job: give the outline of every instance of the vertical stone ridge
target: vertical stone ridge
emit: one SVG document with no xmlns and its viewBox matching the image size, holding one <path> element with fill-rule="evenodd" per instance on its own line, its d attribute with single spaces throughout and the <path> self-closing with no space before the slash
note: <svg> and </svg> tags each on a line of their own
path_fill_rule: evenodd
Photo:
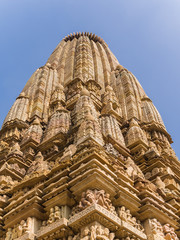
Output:
<svg viewBox="0 0 180 240">
<path fill-rule="evenodd" d="M 64 86 L 65 86 L 73 80 L 74 69 L 75 53 L 76 49 L 77 39 L 73 39 L 75 40 L 71 42 L 68 42 L 69 47 L 68 50 L 66 57 L 65 63 L 64 74 Z"/>
<path fill-rule="evenodd" d="M 8 115 L 0 132 L 0 239 L 7 240 L 22 239 L 37 240 L 52 240 L 56 239 L 67 240 L 93 240 L 97 239 L 106 240 L 178 240 L 180 236 L 179 220 L 180 198 L 180 163 L 170 144 L 172 140 L 165 128 L 160 115 L 150 99 L 146 95 L 137 79 L 129 71 L 119 64 L 102 39 L 91 33 L 85 32 L 70 34 L 58 45 L 44 66 L 39 68 L 28 81 L 23 91 L 16 100 Z"/>
<path fill-rule="evenodd" d="M 104 78 L 105 86 L 109 85 L 110 83 L 110 71 L 111 73 L 109 62 L 107 58 L 107 56 L 104 49 L 100 43 L 98 41 L 96 44 L 98 48 L 101 58 L 103 68 Z"/>
</svg>

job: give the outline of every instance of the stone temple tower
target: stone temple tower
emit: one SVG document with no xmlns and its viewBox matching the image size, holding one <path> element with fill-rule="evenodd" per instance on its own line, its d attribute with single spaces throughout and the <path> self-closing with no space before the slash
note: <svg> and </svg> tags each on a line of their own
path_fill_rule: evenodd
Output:
<svg viewBox="0 0 180 240">
<path fill-rule="evenodd" d="M 180 163 L 171 147 L 172 139 L 166 129 L 159 113 L 133 74 L 121 65 L 105 43 L 100 37 L 87 33 L 76 33 L 65 37 L 59 44 L 49 58 L 46 64 L 35 71 L 16 100 L 4 121 L 0 134 L 0 240 L 7 240 L 96 240 L 178 240 L 180 236 Z"/>
</svg>

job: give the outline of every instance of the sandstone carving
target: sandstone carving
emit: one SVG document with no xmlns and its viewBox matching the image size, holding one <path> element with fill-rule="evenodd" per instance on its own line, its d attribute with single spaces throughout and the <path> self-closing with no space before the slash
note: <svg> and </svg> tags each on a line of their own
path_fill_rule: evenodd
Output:
<svg viewBox="0 0 180 240">
<path fill-rule="evenodd" d="M 92 33 L 85 32 L 70 34 L 61 41 L 48 59 L 44 66 L 38 68 L 31 77 L 15 101 L 4 121 L 0 133 L 0 239 L 5 240 L 95 240 L 180 240 L 180 227 L 179 223 L 180 207 L 180 162 L 171 146 L 172 140 L 158 111 L 134 75 L 119 63 L 104 40 Z"/>
<path fill-rule="evenodd" d="M 134 162 L 130 157 L 128 157 L 125 163 L 125 166 L 127 170 L 126 171 L 129 176 L 134 180 L 138 177 L 144 177 L 144 176 L 141 170 L 140 169 Z"/>
<path fill-rule="evenodd" d="M 13 145 L 10 150 L 9 155 L 15 154 L 21 156 L 23 156 L 23 154 L 20 149 L 20 147 L 18 142 L 17 142 L 14 144 Z"/>
<path fill-rule="evenodd" d="M 120 219 L 121 219 L 126 222 L 130 224 L 134 227 L 143 232 L 144 232 L 144 229 L 142 225 L 139 220 L 138 221 L 135 217 L 134 218 L 131 214 L 129 209 L 127 209 L 123 206 L 119 208 L 118 208 L 117 212 Z"/>
<path fill-rule="evenodd" d="M 75 206 L 72 211 L 72 215 L 73 215 L 78 212 L 83 210 L 89 206 L 91 206 L 93 204 L 98 204 L 104 208 L 108 210 L 116 215 L 115 208 L 112 204 L 110 199 L 110 195 L 103 190 L 98 190 L 96 189 L 92 190 L 88 189 L 87 191 L 82 193 L 81 199 L 78 206 Z"/>
</svg>

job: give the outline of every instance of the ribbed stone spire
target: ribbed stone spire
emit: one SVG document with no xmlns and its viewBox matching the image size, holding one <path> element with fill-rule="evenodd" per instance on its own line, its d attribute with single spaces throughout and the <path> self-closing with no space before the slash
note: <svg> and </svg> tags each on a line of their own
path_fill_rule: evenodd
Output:
<svg viewBox="0 0 180 240">
<path fill-rule="evenodd" d="M 180 235 L 179 224 L 180 194 L 180 164 L 171 146 L 172 140 L 166 129 L 159 113 L 144 91 L 135 76 L 120 64 L 103 39 L 94 34 L 85 32 L 70 34 L 61 41 L 50 56 L 45 65 L 35 71 L 16 100 L 5 119 L 0 134 L 0 239 L 7 240 L 36 240 L 54 239 L 67 240 L 93 240 L 97 239 L 112 240 L 162 240 L 169 239 L 178 240 Z"/>
</svg>

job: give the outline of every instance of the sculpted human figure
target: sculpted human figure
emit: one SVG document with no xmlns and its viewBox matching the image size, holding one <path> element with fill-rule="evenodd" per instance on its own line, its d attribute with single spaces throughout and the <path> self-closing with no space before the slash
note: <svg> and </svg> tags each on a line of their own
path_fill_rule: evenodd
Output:
<svg viewBox="0 0 180 240">
<path fill-rule="evenodd" d="M 95 225 L 96 226 L 91 226 L 90 229 L 90 240 L 95 240 L 96 238 L 96 232 L 97 226 Z"/>
<path fill-rule="evenodd" d="M 8 232 L 7 230 L 5 240 L 12 240 L 12 228 L 8 228 Z"/>
<path fill-rule="evenodd" d="M 108 228 L 104 228 L 103 234 L 108 240 L 109 238 L 109 233 L 110 233 Z"/>
<path fill-rule="evenodd" d="M 31 232 L 32 226 L 32 218 L 30 217 L 28 217 L 26 223 L 26 225 L 24 225 L 24 232 L 29 233 Z"/>
<path fill-rule="evenodd" d="M 161 222 L 156 221 L 158 220 L 154 218 L 154 219 L 151 220 L 151 226 L 152 232 L 153 234 L 158 236 L 160 240 L 163 239 L 164 239 L 163 228 L 161 224 L 159 223 Z"/>
<path fill-rule="evenodd" d="M 108 205 L 105 198 L 105 191 L 104 190 L 100 190 L 100 191 L 95 190 L 96 200 L 97 198 L 97 204 L 98 204 L 106 208 L 108 208 Z"/>
<path fill-rule="evenodd" d="M 104 203 L 107 209 L 110 210 L 112 208 L 112 204 L 110 198 L 110 194 L 106 193 L 104 199 L 105 200 Z"/>
<path fill-rule="evenodd" d="M 109 240 L 113 240 L 115 236 L 115 233 L 110 233 L 109 236 Z"/>
<path fill-rule="evenodd" d="M 17 236 L 20 237 L 23 235 L 23 231 L 26 226 L 26 223 L 23 219 L 20 223 L 20 225 L 19 223 L 16 229 L 17 229 Z"/>
<path fill-rule="evenodd" d="M 119 218 L 120 218 L 125 221 L 127 220 L 127 215 L 126 210 L 124 206 L 120 207 L 122 208 L 119 208 L 118 212 Z"/>
<path fill-rule="evenodd" d="M 54 216 L 55 220 L 57 220 L 61 219 L 61 211 L 59 207 L 60 206 L 55 206 L 55 211 Z"/>
<path fill-rule="evenodd" d="M 174 228 L 170 227 L 170 225 L 168 224 L 166 224 L 163 226 L 163 230 L 165 235 L 165 239 L 168 240 L 178 240 L 178 238 L 174 231 Z"/>
<path fill-rule="evenodd" d="M 97 236 L 101 236 L 103 232 L 103 230 L 100 224 L 98 227 L 97 225 L 96 234 Z"/>
<path fill-rule="evenodd" d="M 93 204 L 91 203 L 96 203 L 96 199 L 95 195 L 93 191 L 88 189 L 86 192 L 86 198 L 90 204 L 89 205 Z"/>
<path fill-rule="evenodd" d="M 81 230 L 81 240 L 89 240 L 90 238 L 89 234 L 90 236 L 90 231 L 88 227 L 85 227 L 85 228 Z"/>
<path fill-rule="evenodd" d="M 144 232 L 144 229 L 142 225 L 141 224 L 140 220 L 137 220 L 137 229 L 143 232 Z"/>
<path fill-rule="evenodd" d="M 18 237 L 17 230 L 17 225 L 15 225 L 12 231 L 12 239 L 14 239 Z"/>
<path fill-rule="evenodd" d="M 92 201 L 92 195 L 90 191 L 91 190 L 87 190 L 87 192 L 83 192 L 82 195 L 80 202 L 79 201 L 79 206 L 80 210 L 82 210 L 86 207 L 91 205 Z M 87 195 L 88 192 L 88 197 Z"/>
<path fill-rule="evenodd" d="M 126 212 L 127 217 L 127 221 L 130 223 L 132 223 L 132 216 L 129 209 L 127 209 Z"/>
<path fill-rule="evenodd" d="M 50 211 L 49 219 L 48 219 L 47 223 L 50 224 L 54 222 L 55 222 L 54 212 L 54 208 L 51 208 Z"/>
</svg>

